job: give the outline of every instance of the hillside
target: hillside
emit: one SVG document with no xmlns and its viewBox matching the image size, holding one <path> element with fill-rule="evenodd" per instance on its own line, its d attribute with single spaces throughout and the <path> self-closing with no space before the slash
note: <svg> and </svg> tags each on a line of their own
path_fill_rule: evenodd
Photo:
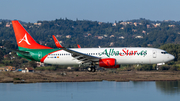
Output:
<svg viewBox="0 0 180 101">
<path fill-rule="evenodd" d="M 144 19 L 140 18 L 142 19 L 130 20 L 125 22 L 119 21 L 115 23 L 107 23 L 95 21 L 80 20 L 72 21 L 74 20 L 64 19 L 58 19 L 50 21 L 39 21 L 36 23 L 23 23 L 23 25 L 28 32 L 32 35 L 35 40 L 41 44 L 46 45 L 53 47 L 55 47 L 55 45 L 52 39 L 52 35 L 56 35 L 56 36 L 61 43 L 68 47 L 77 47 L 76 44 L 80 44 L 82 48 L 83 47 L 96 47 L 100 46 L 103 47 L 116 46 L 114 47 L 123 46 L 149 46 L 158 47 L 161 45 L 168 43 L 174 43 L 179 44 L 180 42 L 180 24 L 179 22 L 171 21 L 152 21 Z M 4 41 L 10 41 L 15 44 L 15 38 L 11 22 L 8 20 L 0 20 L 0 37 L 1 43 Z"/>
</svg>

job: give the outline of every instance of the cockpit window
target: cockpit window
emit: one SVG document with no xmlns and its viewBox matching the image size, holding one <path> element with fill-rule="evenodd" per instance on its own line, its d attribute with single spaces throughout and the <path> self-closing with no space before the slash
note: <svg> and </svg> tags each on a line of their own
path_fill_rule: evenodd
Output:
<svg viewBox="0 0 180 101">
<path fill-rule="evenodd" d="M 168 54 L 168 52 L 161 52 L 161 54 Z"/>
</svg>

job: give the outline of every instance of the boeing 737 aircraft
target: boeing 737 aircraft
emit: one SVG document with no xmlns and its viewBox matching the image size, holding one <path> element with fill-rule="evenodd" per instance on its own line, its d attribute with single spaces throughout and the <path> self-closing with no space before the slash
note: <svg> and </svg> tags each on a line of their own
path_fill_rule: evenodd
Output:
<svg viewBox="0 0 180 101">
<path fill-rule="evenodd" d="M 49 64 L 66 65 L 81 65 L 86 64 L 84 65 L 89 65 L 88 71 L 95 72 L 97 66 L 107 68 L 119 68 L 120 64 L 164 64 L 164 63 L 174 59 L 174 56 L 170 54 L 163 50 L 154 48 L 133 47 L 120 47 L 100 48 L 82 48 L 78 46 L 80 48 L 66 48 L 61 45 L 53 35 L 53 37 L 58 48 L 56 49 L 38 44 L 16 19 L 12 23 L 18 46 L 19 51 L 18 49 L 16 51 L 19 57 L 20 56 L 29 60 L 38 61 Z"/>
</svg>

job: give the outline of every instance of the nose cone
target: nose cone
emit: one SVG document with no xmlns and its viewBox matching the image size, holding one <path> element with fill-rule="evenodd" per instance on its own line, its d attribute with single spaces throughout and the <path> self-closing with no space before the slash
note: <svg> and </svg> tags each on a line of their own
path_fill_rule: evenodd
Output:
<svg viewBox="0 0 180 101">
<path fill-rule="evenodd" d="M 174 56 L 170 54 L 169 58 L 170 60 L 174 60 L 176 58 Z"/>
</svg>

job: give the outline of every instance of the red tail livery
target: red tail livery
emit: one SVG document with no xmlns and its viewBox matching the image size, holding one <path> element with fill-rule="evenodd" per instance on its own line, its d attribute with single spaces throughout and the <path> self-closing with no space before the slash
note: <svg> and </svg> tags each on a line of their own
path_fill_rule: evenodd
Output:
<svg viewBox="0 0 180 101">
<path fill-rule="evenodd" d="M 15 21 L 12 21 L 13 28 L 15 33 L 16 39 L 19 49 L 21 48 L 19 47 L 23 48 L 34 49 L 52 49 L 50 47 L 44 46 L 37 43 L 31 36 L 23 27 L 17 20 L 13 20 Z"/>
</svg>

